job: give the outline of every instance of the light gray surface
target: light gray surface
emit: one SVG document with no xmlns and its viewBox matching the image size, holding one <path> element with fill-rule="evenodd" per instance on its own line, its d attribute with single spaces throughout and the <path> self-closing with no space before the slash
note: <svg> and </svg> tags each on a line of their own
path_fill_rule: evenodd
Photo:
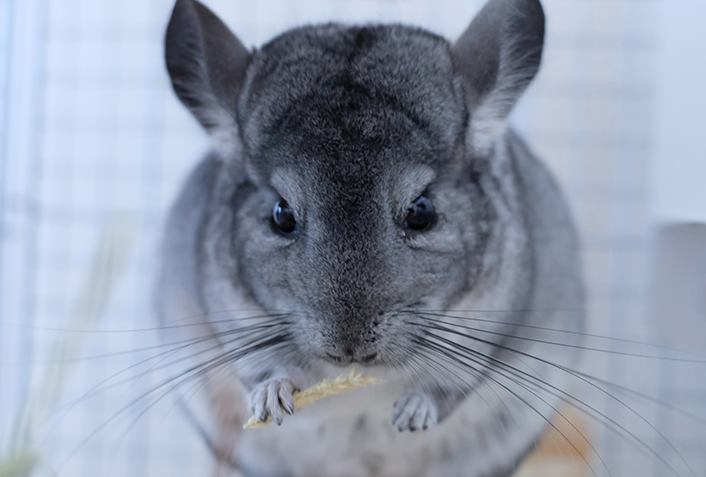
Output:
<svg viewBox="0 0 706 477">
<path fill-rule="evenodd" d="M 706 176 L 706 154 L 700 144 L 704 124 L 703 113 L 706 108 L 706 94 L 700 89 L 706 82 L 706 62 L 699 60 L 702 46 L 706 43 L 706 31 L 700 22 L 706 17 L 706 3 L 701 0 L 684 0 L 672 1 L 664 0 L 656 3 L 657 30 L 655 34 L 655 64 L 656 72 L 654 90 L 654 157 L 650 180 L 653 197 L 652 212 L 659 221 L 695 221 L 706 222 L 706 190 L 701 179 Z"/>
</svg>

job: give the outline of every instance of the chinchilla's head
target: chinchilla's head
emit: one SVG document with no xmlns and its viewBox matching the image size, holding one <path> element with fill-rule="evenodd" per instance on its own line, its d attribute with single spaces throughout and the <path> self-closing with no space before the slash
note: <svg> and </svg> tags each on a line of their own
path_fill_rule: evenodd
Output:
<svg viewBox="0 0 706 477">
<path fill-rule="evenodd" d="M 209 10 L 194 0 L 178 0 L 168 29 L 166 47 L 167 64 L 176 93 L 218 143 L 228 172 L 238 185 L 221 205 L 232 213 L 230 236 L 234 279 L 262 308 L 292 312 L 291 335 L 301 353 L 337 363 L 400 364 L 415 350 L 406 323 L 411 309 L 446 309 L 470 291 L 482 276 L 482 258 L 495 212 L 478 184 L 496 137 L 502 133 L 508 113 L 539 67 L 544 31 L 544 16 L 537 0 L 491 0 L 455 44 L 422 30 L 397 25 L 350 27 L 332 24 L 291 30 L 251 53 Z"/>
</svg>

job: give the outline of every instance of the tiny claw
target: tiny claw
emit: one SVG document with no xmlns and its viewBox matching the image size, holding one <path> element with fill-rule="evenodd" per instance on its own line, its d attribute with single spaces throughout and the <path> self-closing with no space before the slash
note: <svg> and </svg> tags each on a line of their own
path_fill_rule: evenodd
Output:
<svg viewBox="0 0 706 477">
<path fill-rule="evenodd" d="M 277 378 L 258 384 L 250 394 L 251 404 L 251 409 L 253 409 L 253 414 L 260 422 L 267 423 L 270 419 L 280 425 L 281 425 L 286 415 L 292 415 L 296 410 L 291 395 L 293 386 L 290 379 L 286 378 Z"/>
</svg>

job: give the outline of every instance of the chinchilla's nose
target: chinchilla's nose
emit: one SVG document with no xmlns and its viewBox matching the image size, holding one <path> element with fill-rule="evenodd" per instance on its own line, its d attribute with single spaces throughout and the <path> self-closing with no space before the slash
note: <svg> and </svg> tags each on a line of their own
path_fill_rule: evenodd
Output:
<svg viewBox="0 0 706 477">
<path fill-rule="evenodd" d="M 324 352 L 325 359 L 335 364 L 344 366 L 352 363 L 356 363 L 366 365 L 372 364 L 378 359 L 378 353 L 364 347 L 342 346 L 332 346 Z"/>
</svg>

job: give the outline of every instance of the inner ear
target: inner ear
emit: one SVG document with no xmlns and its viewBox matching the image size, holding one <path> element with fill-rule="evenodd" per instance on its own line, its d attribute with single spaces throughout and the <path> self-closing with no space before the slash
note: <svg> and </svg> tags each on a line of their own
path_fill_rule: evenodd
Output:
<svg viewBox="0 0 706 477">
<path fill-rule="evenodd" d="M 540 66 L 545 32 L 545 16 L 539 0 L 490 0 L 479 13 L 452 47 L 451 52 L 455 68 L 464 81 L 471 114 L 471 142 L 475 150 L 483 152 L 489 148 L 497 136 L 502 133 L 507 117 L 522 93 L 535 76 Z"/>
<path fill-rule="evenodd" d="M 165 56 L 167 66 L 175 92 L 180 99 L 208 131 L 213 134 L 226 129 L 235 128 L 235 114 L 237 101 L 244 80 L 251 55 L 243 45 L 221 20 L 207 8 L 196 0 L 177 0 L 167 30 L 165 45 Z"/>
</svg>

